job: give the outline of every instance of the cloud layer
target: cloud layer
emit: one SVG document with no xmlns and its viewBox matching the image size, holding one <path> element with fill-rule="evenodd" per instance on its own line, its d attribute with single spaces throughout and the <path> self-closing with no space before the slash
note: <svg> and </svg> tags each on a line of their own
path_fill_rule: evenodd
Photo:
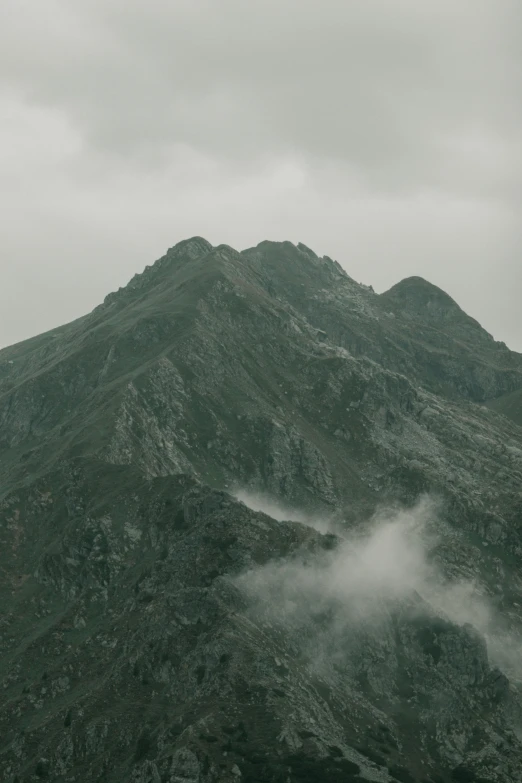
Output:
<svg viewBox="0 0 522 783">
<path fill-rule="evenodd" d="M 421 274 L 447 290 L 496 337 L 522 350 L 518 297 L 522 284 L 519 218 L 522 185 L 521 8 L 515 0 L 417 3 L 413 0 L 355 0 L 351 2 L 299 0 L 254 2 L 195 0 L 166 4 L 158 0 L 51 2 L 5 0 L 0 9 L 0 173 L 4 186 L 0 345 L 83 313 L 182 237 L 197 234 L 241 248 L 266 238 L 298 240 L 339 260 L 351 275 L 382 290 L 408 274 Z"/>
</svg>

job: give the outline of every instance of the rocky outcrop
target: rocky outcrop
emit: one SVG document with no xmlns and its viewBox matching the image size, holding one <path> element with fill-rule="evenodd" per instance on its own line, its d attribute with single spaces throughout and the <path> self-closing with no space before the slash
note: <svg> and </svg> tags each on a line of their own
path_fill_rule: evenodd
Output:
<svg viewBox="0 0 522 783">
<path fill-rule="evenodd" d="M 191 768 L 196 780 L 254 780 L 305 779 L 328 770 L 332 780 L 448 779 L 463 758 L 482 769 L 502 769 L 507 776 L 517 768 L 522 748 L 510 725 L 517 706 L 507 678 L 490 664 L 484 640 L 472 627 L 453 624 L 415 594 L 392 599 L 372 595 L 372 609 L 356 616 L 336 597 L 326 598 L 319 607 L 274 605 L 266 564 L 290 564 L 305 570 L 347 545 L 340 536 L 324 535 L 300 523 L 280 523 L 261 513 L 252 512 L 226 493 L 209 490 L 187 476 L 144 479 L 134 468 L 81 459 L 68 462 L 2 503 L 2 530 L 10 530 L 12 609 L 3 621 L 4 703 L 0 716 L 4 749 L 2 757 L 4 780 L 10 775 L 92 780 L 176 780 Z M 20 575 L 19 568 L 32 559 L 34 572 Z"/>
</svg>

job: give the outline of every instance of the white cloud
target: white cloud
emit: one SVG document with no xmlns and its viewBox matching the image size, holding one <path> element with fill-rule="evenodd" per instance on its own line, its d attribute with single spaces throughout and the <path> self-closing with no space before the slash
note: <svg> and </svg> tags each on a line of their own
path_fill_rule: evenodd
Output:
<svg viewBox="0 0 522 783">
<path fill-rule="evenodd" d="M 480 582 L 467 579 L 447 581 L 431 555 L 439 540 L 438 531 L 441 525 L 437 503 L 431 498 L 424 496 L 413 509 L 380 510 L 370 521 L 361 520 L 356 527 L 344 532 L 343 540 L 336 548 L 321 555 L 309 555 L 273 561 L 242 574 L 236 582 L 251 599 L 254 612 L 260 612 L 272 622 L 282 623 L 288 628 L 306 629 L 307 645 L 324 631 L 324 626 L 313 627 L 317 617 L 327 618 L 328 644 L 344 643 L 346 628 L 358 623 L 374 627 L 388 620 L 390 611 L 417 595 L 425 602 L 424 611 L 435 612 L 459 625 L 471 624 L 485 637 L 491 662 L 516 679 L 522 680 L 522 667 L 519 654 L 522 639 L 511 631 L 504 619 L 495 609 Z M 236 493 L 254 510 L 260 510 L 278 520 L 293 519 L 324 532 L 332 525 L 329 521 L 283 508 L 267 496 L 253 496 L 248 493 Z M 417 604 L 417 612 L 423 612 L 423 604 Z M 312 644 L 315 656 L 318 647 Z"/>
</svg>

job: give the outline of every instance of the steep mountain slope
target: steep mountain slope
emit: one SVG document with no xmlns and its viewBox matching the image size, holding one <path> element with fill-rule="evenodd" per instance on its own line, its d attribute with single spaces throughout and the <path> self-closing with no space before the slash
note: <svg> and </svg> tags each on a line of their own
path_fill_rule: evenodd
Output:
<svg viewBox="0 0 522 783">
<path fill-rule="evenodd" d="M 500 413 L 514 421 L 518 426 L 522 426 L 522 390 L 518 389 L 513 392 L 501 396 L 492 400 L 488 401 L 488 407 Z"/>
<path fill-rule="evenodd" d="M 503 343 L 497 343 L 472 319 L 461 311 L 453 300 L 434 286 L 419 278 L 409 278 L 379 297 L 369 288 L 356 284 L 329 258 L 319 258 L 305 246 L 265 242 L 244 253 L 258 267 L 266 288 L 292 304 L 335 343 L 343 346 L 356 356 L 370 357 L 389 369 L 403 373 L 429 390 L 451 397 L 482 401 L 520 387 L 522 356 L 508 350 Z"/>
<path fill-rule="evenodd" d="M 298 244 L 265 242 L 242 253 L 195 238 L 180 243 L 83 319 L 0 352 L 0 559 L 2 723 L 1 780 L 214 781 L 395 780 L 404 781 L 515 781 L 522 765 L 522 668 L 517 651 L 522 635 L 522 428 L 503 414 L 522 389 L 522 357 L 496 342 L 446 294 L 417 277 L 404 281 L 381 296 L 352 280 L 337 263 Z M 281 522 L 249 509 L 232 496 L 241 488 L 292 506 L 307 523 Z M 395 537 L 374 557 L 383 509 L 389 509 Z M 412 528 L 396 523 L 402 512 L 416 521 Z M 427 494 L 432 498 L 428 513 L 418 499 Z"/>
</svg>

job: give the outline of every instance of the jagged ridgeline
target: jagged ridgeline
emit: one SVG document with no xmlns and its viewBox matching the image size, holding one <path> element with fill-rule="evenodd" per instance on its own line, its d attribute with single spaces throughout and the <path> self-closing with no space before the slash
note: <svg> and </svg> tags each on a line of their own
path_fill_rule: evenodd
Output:
<svg viewBox="0 0 522 783">
<path fill-rule="evenodd" d="M 351 783 L 362 780 L 407 783 L 520 783 L 522 770 L 522 357 L 493 338 L 444 292 L 418 277 L 403 280 L 381 296 L 350 278 L 338 263 L 299 244 L 266 242 L 242 252 L 195 237 L 180 243 L 85 317 L 0 352 L 0 780 L 128 783 Z"/>
</svg>

